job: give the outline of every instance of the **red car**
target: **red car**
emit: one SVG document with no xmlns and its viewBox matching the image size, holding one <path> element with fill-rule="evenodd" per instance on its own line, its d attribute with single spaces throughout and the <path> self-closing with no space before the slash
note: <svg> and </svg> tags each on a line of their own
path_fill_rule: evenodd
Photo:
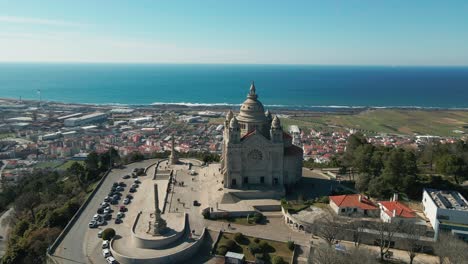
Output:
<svg viewBox="0 0 468 264">
<path fill-rule="evenodd" d="M 126 207 L 122 205 L 122 206 L 119 207 L 119 211 L 121 212 L 125 212 L 126 211 Z"/>
</svg>

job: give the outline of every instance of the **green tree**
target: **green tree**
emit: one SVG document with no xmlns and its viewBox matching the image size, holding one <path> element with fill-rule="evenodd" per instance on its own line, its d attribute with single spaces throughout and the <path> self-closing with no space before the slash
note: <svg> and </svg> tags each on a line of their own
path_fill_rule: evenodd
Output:
<svg viewBox="0 0 468 264">
<path fill-rule="evenodd" d="M 15 204 L 15 209 L 20 212 L 26 210 L 30 212 L 30 213 L 34 224 L 36 220 L 35 208 L 41 203 L 41 199 L 40 195 L 36 192 L 27 192 L 25 193 L 24 193 L 16 199 Z"/>
<path fill-rule="evenodd" d="M 80 187 L 84 190 L 86 189 L 85 183 L 83 181 L 84 176 L 86 172 L 85 167 L 79 163 L 77 162 L 75 162 L 68 168 L 68 172 L 74 176 L 75 176 Z"/>
<path fill-rule="evenodd" d="M 107 228 L 103 231 L 102 235 L 102 239 L 105 240 L 111 240 L 116 234 L 115 230 L 111 228 Z"/>
</svg>

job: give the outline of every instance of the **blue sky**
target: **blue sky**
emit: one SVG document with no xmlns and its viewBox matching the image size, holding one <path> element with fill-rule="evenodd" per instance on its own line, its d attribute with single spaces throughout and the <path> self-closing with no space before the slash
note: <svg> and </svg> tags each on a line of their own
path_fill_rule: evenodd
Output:
<svg viewBox="0 0 468 264">
<path fill-rule="evenodd" d="M 468 1 L 397 0 L 379 1 L 373 0 L 275 1 L 249 1 L 199 0 L 195 1 L 119 0 L 82 0 L 78 1 L 56 0 L 0 0 L 0 61 L 48 62 L 123 62 L 188 63 L 248 63 L 271 64 L 368 65 L 468 65 Z"/>
</svg>

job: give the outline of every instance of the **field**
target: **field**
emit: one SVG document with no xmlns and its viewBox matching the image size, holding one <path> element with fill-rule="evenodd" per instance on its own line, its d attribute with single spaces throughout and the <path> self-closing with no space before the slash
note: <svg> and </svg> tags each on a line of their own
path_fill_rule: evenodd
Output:
<svg viewBox="0 0 468 264">
<path fill-rule="evenodd" d="M 384 133 L 408 135 L 427 135 L 460 137 L 464 134 L 454 132 L 454 129 L 468 133 L 468 111 L 456 110 L 427 110 L 405 109 L 371 109 L 355 113 L 322 113 L 302 112 L 294 116 L 287 118 L 281 118 L 282 125 L 286 129 L 291 125 L 297 125 L 304 130 L 314 129 L 319 130 L 330 128 L 334 130 L 342 128 L 351 128 L 360 130 L 365 133 L 369 134 Z M 209 119 L 209 124 L 221 124 L 225 121 L 223 117 Z"/>
<path fill-rule="evenodd" d="M 468 133 L 468 111 L 444 110 L 415 110 L 393 109 L 374 109 L 360 112 L 356 114 L 326 114 L 304 117 L 292 117 L 288 120 L 283 121 L 284 125 L 292 124 L 296 124 L 303 128 L 321 128 L 333 126 L 345 128 L 352 128 L 361 130 L 367 133 L 384 133 L 414 135 L 414 134 L 425 135 L 448 136 L 460 136 L 462 135 L 453 131 L 458 130 Z"/>
<path fill-rule="evenodd" d="M 267 257 L 265 263 L 272 263 L 270 262 L 274 255 L 282 257 L 285 262 L 288 263 L 292 256 L 293 251 L 288 248 L 287 243 L 283 242 L 261 239 L 260 238 L 257 244 L 264 242 L 268 243 L 268 247 L 266 255 Z M 251 253 L 249 249 L 248 250 L 249 245 L 257 243 L 254 240 L 255 238 L 249 236 L 245 236 L 245 239 L 240 243 L 236 243 L 235 249 L 231 250 L 235 252 L 244 254 L 247 261 L 255 262 L 255 257 Z M 221 245 L 225 245 L 227 240 L 234 240 L 234 234 L 230 233 L 223 233 L 217 245 L 218 248 Z"/>
</svg>

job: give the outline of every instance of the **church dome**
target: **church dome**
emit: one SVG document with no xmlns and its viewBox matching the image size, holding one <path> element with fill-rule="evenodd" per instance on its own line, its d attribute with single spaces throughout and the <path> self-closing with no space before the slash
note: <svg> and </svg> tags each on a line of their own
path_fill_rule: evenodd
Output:
<svg viewBox="0 0 468 264">
<path fill-rule="evenodd" d="M 240 112 L 238 116 L 238 121 L 245 123 L 265 123 L 267 122 L 263 105 L 257 98 L 258 98 L 255 87 L 254 83 L 252 82 L 249 93 L 246 100 L 243 103 L 240 108 Z"/>
</svg>

